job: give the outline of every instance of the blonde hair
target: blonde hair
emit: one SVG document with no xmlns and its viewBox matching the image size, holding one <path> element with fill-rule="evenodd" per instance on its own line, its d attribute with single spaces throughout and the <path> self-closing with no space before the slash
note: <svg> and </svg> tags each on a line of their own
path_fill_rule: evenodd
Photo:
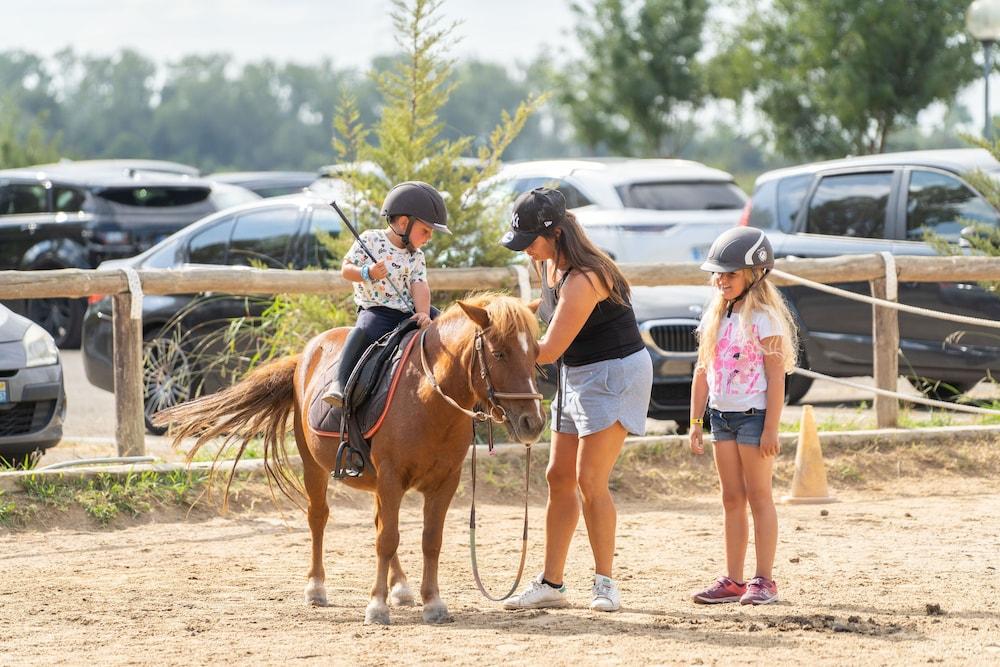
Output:
<svg viewBox="0 0 1000 667">
<path fill-rule="evenodd" d="M 798 342 L 797 327 L 783 296 L 764 276 L 758 279 L 754 269 L 744 268 L 739 270 L 748 285 L 754 283 L 742 301 L 742 305 L 737 312 L 739 326 L 743 339 L 760 348 L 765 355 L 780 354 L 782 359 L 782 366 L 786 374 L 791 373 L 797 362 Z M 719 327 L 728 307 L 728 301 L 717 291 L 707 310 L 698 333 L 699 345 L 697 367 L 712 371 Z M 752 332 L 752 319 L 755 312 L 771 317 L 782 329 L 777 346 L 770 344 L 766 349 Z M 718 274 L 711 274 L 710 284 L 717 288 Z"/>
</svg>

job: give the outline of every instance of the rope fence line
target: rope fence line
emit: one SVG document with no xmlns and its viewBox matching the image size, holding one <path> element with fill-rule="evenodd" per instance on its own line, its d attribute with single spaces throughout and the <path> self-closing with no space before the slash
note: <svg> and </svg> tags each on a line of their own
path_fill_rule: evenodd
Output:
<svg viewBox="0 0 1000 667">
<path fill-rule="evenodd" d="M 782 278 L 820 291 L 876 306 L 888 308 L 917 315 L 967 324 L 1000 329 L 1000 321 L 945 313 L 860 294 L 821 283 L 816 282 L 782 271 L 775 269 L 770 273 Z"/>
<path fill-rule="evenodd" d="M 817 380 L 823 380 L 849 387 L 859 389 L 879 395 L 904 401 L 968 413 L 988 415 L 1000 415 L 1000 410 L 991 409 L 913 396 L 869 386 L 843 379 L 830 376 L 805 369 L 795 367 L 792 373 Z"/>
</svg>

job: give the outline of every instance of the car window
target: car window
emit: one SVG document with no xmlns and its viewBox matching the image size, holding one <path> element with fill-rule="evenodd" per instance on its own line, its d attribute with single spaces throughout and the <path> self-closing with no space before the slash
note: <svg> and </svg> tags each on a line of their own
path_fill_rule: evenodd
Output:
<svg viewBox="0 0 1000 667">
<path fill-rule="evenodd" d="M 637 183 L 617 187 L 625 207 L 660 210 L 706 210 L 743 209 L 746 199 L 745 195 L 735 184 L 720 182 L 662 182 L 658 183 Z"/>
<path fill-rule="evenodd" d="M 47 189 L 41 184 L 10 184 L 0 189 L 0 215 L 15 214 L 25 214 L 46 212 L 48 208 L 47 199 Z"/>
<path fill-rule="evenodd" d="M 102 190 L 99 195 L 105 199 L 124 206 L 151 208 L 185 206 L 203 201 L 208 197 L 210 192 L 209 188 L 200 186 L 140 186 L 115 187 Z"/>
<path fill-rule="evenodd" d="M 58 212 L 80 212 L 87 197 L 84 192 L 75 188 L 60 186 L 53 187 L 53 194 L 54 210 Z"/>
<path fill-rule="evenodd" d="M 220 223 L 215 224 L 193 235 L 189 243 L 189 262 L 200 264 L 216 264 L 221 265 L 226 263 L 228 242 L 234 221 L 230 218 Z"/>
<path fill-rule="evenodd" d="M 142 267 L 152 269 L 162 269 L 173 268 L 177 265 L 178 259 L 178 251 L 180 244 L 178 238 L 165 242 L 155 249 L 150 252 L 142 262 Z"/>
<path fill-rule="evenodd" d="M 814 178 L 812 174 L 806 174 L 782 179 L 778 184 L 777 193 L 777 204 L 778 226 L 781 230 L 788 232 L 794 230 L 795 222 L 806 196 L 808 189 Z"/>
<path fill-rule="evenodd" d="M 313 211 L 310 224 L 310 230 L 306 242 L 306 253 L 307 263 L 311 266 L 329 268 L 335 265 L 339 259 L 334 249 L 329 247 L 329 242 L 339 236 L 341 229 L 341 222 L 338 215 L 329 209 L 319 208 Z"/>
<path fill-rule="evenodd" d="M 888 171 L 827 176 L 822 178 L 809 204 L 806 229 L 808 233 L 861 238 L 884 238 L 888 202 L 893 174 Z"/>
<path fill-rule="evenodd" d="M 593 204 L 593 202 L 584 195 L 574 186 L 564 181 L 559 181 L 556 187 L 564 196 L 566 200 L 566 208 L 576 208 Z"/>
<path fill-rule="evenodd" d="M 959 242 L 962 228 L 975 223 L 997 226 L 1000 215 L 988 202 L 957 178 L 937 172 L 915 170 L 911 173 L 907 196 L 906 240 L 923 241 L 929 233 L 951 242 Z"/>
<path fill-rule="evenodd" d="M 298 205 L 290 205 L 245 213 L 237 217 L 230 245 L 228 259 L 228 264 L 249 266 L 259 263 L 272 268 L 284 268 L 289 245 L 297 230 L 299 218 Z"/>
</svg>

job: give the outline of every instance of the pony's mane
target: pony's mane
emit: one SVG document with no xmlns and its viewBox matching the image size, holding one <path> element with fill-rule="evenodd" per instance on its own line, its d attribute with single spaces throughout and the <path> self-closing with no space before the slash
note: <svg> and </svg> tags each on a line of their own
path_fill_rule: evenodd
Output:
<svg viewBox="0 0 1000 667">
<path fill-rule="evenodd" d="M 539 335 L 539 326 L 535 314 L 520 300 L 510 295 L 498 292 L 481 292 L 462 299 L 464 303 L 484 309 L 489 315 L 491 323 L 491 328 L 504 338 L 516 336 L 519 332 L 526 332 L 535 339 Z M 446 309 L 438 319 L 441 323 L 456 318 L 467 318 L 457 302 Z"/>
</svg>

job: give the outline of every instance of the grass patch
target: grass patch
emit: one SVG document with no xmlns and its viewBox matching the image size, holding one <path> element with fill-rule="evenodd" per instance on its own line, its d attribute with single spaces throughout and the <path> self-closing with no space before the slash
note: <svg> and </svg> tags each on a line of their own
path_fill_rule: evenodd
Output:
<svg viewBox="0 0 1000 667">
<path fill-rule="evenodd" d="M 208 475 L 186 471 L 173 471 L 168 473 L 146 472 L 121 475 L 102 473 L 93 478 L 58 477 L 30 475 L 20 481 L 23 491 L 31 506 L 38 509 L 65 511 L 78 507 L 101 526 L 107 526 L 120 516 L 137 517 L 163 505 L 190 505 L 198 498 Z M 0 510 L 8 503 L 13 507 L 0 513 L 0 522 L 12 527 L 18 524 L 18 511 L 13 502 L 0 504 Z M 25 507 L 30 514 L 33 507 Z"/>
</svg>

